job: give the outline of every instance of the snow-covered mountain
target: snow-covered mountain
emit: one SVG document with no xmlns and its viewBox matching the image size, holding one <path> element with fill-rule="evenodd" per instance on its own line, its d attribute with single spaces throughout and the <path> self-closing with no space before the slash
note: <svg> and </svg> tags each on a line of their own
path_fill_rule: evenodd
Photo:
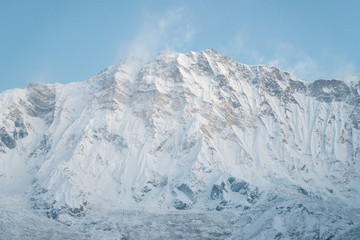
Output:
<svg viewBox="0 0 360 240">
<path fill-rule="evenodd" d="M 129 58 L 106 69 L 87 81 L 67 84 L 48 84 L 32 83 L 25 89 L 8 90 L 0 94 L 0 191 L 5 196 L 22 194 L 31 201 L 32 211 L 86 231 L 100 229 L 93 217 L 123 211 L 140 211 L 144 214 L 165 214 L 157 216 L 164 225 L 164 216 L 180 219 L 184 216 L 194 219 L 203 214 L 218 215 L 227 220 L 220 224 L 230 230 L 213 235 L 189 235 L 192 239 L 197 237 L 241 239 L 260 238 L 322 238 L 360 236 L 360 82 L 346 82 L 338 80 L 318 80 L 311 83 L 304 82 L 275 67 L 243 65 L 212 50 L 200 52 L 162 54 L 148 62 L 133 58 Z M 143 235 L 130 235 L 110 227 L 109 236 L 139 237 Z"/>
</svg>

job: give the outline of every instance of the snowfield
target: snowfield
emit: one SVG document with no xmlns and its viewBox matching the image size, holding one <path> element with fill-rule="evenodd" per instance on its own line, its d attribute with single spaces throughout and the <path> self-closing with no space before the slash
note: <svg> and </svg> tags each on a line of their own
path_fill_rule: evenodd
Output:
<svg viewBox="0 0 360 240">
<path fill-rule="evenodd" d="M 67 84 L 48 84 L 32 83 L 25 89 L 15 89 L 0 93 L 0 235 L 5 239 L 360 239 L 360 95 L 360 81 L 318 80 L 311 83 L 304 82 L 275 67 L 243 65 L 210 49 L 202 52 L 176 53 L 165 53 L 148 62 L 132 57 L 109 67 L 87 81 Z"/>
</svg>

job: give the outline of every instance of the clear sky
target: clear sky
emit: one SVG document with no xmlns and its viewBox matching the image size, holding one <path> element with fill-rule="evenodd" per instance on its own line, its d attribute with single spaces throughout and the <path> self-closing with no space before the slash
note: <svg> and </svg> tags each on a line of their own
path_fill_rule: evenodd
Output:
<svg viewBox="0 0 360 240">
<path fill-rule="evenodd" d="M 31 81 L 52 83 L 57 82 L 65 83 L 73 81 L 83 81 L 96 74 L 103 69 L 129 55 L 153 56 L 162 51 L 175 51 L 179 52 L 198 51 L 211 48 L 242 63 L 274 65 L 292 73 L 299 78 L 308 81 L 323 78 L 349 78 L 360 74 L 360 1 L 356 0 L 272 0 L 227 0 L 217 1 L 213 0 L 131 1 L 110 0 L 96 1 L 88 0 L 84 1 L 12 0 L 0 0 L 0 92 L 12 88 L 23 88 Z"/>
</svg>

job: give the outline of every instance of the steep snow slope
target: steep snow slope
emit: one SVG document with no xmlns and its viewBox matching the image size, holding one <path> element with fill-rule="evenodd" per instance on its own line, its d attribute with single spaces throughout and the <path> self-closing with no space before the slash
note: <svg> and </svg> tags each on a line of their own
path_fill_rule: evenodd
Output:
<svg viewBox="0 0 360 240">
<path fill-rule="evenodd" d="M 360 111 L 360 82 L 347 83 L 337 80 L 319 80 L 312 83 L 303 82 L 275 67 L 259 66 L 249 66 L 238 63 L 212 50 L 195 53 L 166 53 L 149 62 L 131 58 L 112 66 L 85 82 L 49 85 L 33 83 L 26 88 L 7 91 L 0 94 L 0 191 L 6 193 L 25 193 L 32 201 L 35 208 L 45 212 L 49 217 L 70 223 L 83 216 L 89 216 L 97 209 L 128 209 L 152 211 L 172 211 L 176 210 L 203 211 L 234 209 L 241 211 L 266 208 L 269 215 L 263 215 L 265 210 L 260 210 L 259 221 L 274 221 L 272 227 L 283 236 L 294 237 L 286 234 L 294 225 L 288 226 L 284 225 L 285 218 L 301 223 L 301 219 L 328 219 L 330 230 L 336 218 L 321 212 L 316 216 L 301 216 L 312 204 L 359 209 Z M 330 233 L 335 236 L 352 228 L 357 220 L 344 220 L 337 231 Z M 261 228 L 252 230 L 248 227 L 248 237 L 264 236 L 269 233 Z M 308 232 L 309 236 L 319 227 L 316 222 L 310 220 Z M 278 215 L 280 206 L 290 209 L 291 215 Z M 304 201 L 308 206 L 303 208 Z"/>
</svg>

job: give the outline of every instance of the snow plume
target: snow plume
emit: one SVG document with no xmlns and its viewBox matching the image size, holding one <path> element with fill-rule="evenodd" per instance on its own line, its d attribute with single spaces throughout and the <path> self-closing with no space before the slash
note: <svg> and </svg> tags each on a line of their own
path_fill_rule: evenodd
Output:
<svg viewBox="0 0 360 240">
<path fill-rule="evenodd" d="M 53 79 L 52 78 L 52 73 L 50 69 L 42 69 L 42 71 L 40 71 L 36 74 L 30 77 L 29 80 L 26 81 L 27 84 L 34 82 L 43 83 L 51 83 Z"/>
<path fill-rule="evenodd" d="M 192 41 L 194 30 L 187 16 L 184 8 L 174 8 L 168 10 L 160 16 L 149 15 L 145 16 L 142 23 L 137 30 L 136 34 L 129 44 L 123 45 L 119 48 L 119 55 L 123 55 L 137 57 L 144 59 L 148 59 L 154 56 L 160 52 L 164 52 L 175 51 Z"/>
</svg>

